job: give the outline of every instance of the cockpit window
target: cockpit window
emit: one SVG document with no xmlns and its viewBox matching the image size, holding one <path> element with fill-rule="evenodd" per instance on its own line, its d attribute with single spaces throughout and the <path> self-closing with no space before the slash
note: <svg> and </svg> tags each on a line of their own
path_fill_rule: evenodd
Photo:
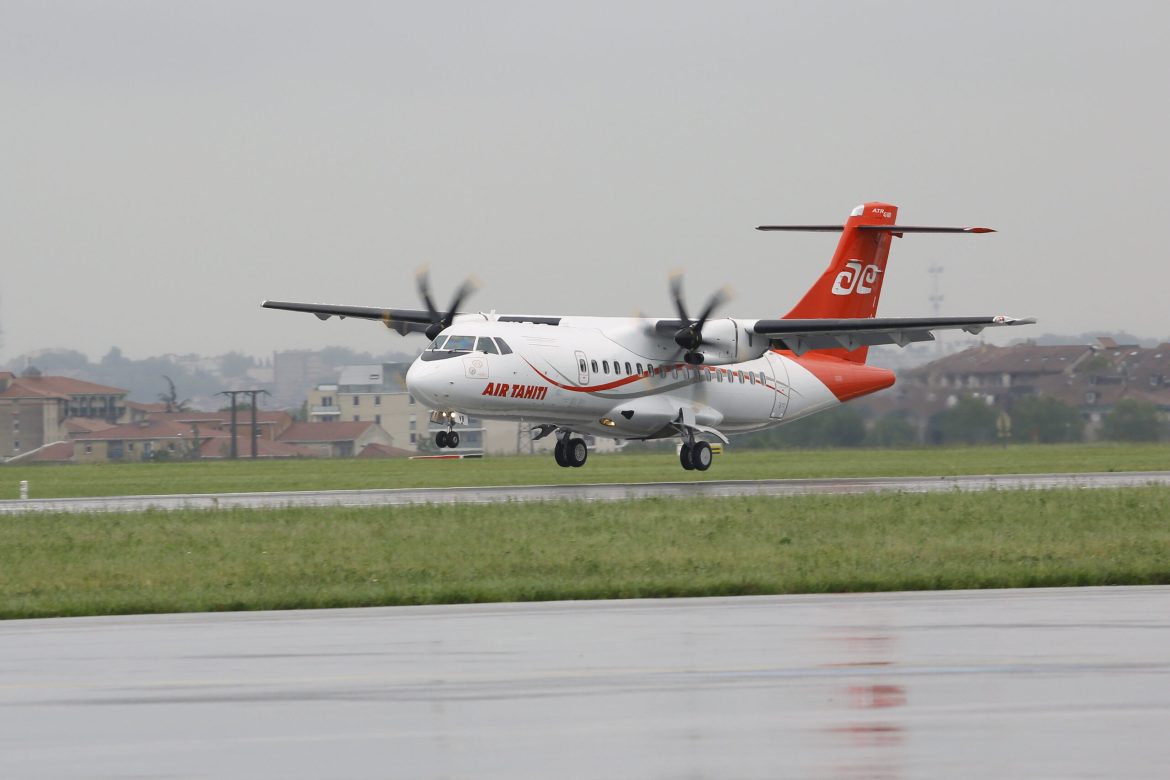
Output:
<svg viewBox="0 0 1170 780">
<path fill-rule="evenodd" d="M 485 337 L 479 337 L 476 349 L 486 354 L 499 354 L 495 343 L 491 338 Z"/>
<path fill-rule="evenodd" d="M 512 354 L 512 350 L 510 348 L 503 339 L 497 337 L 495 341 L 499 348 L 501 356 L 502 355 Z"/>
<path fill-rule="evenodd" d="M 452 335 L 447 340 L 444 349 L 448 351 L 460 351 L 469 352 L 473 350 L 475 346 L 475 338 L 471 336 L 460 336 Z"/>
<path fill-rule="evenodd" d="M 438 350 L 442 348 L 443 343 L 447 340 L 448 336 L 446 335 L 441 335 L 432 342 L 428 348 L 430 350 Z"/>
</svg>

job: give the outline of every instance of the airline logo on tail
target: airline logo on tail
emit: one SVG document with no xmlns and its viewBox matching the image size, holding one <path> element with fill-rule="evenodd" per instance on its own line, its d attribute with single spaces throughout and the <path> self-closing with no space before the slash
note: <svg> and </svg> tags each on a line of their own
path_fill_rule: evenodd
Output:
<svg viewBox="0 0 1170 780">
<path fill-rule="evenodd" d="M 832 295 L 843 296 L 855 293 L 859 295 L 868 295 L 872 293 L 875 284 L 882 269 L 876 264 L 865 265 L 864 271 L 860 260 L 850 260 L 845 263 L 846 268 L 838 274 L 831 289 Z"/>
</svg>

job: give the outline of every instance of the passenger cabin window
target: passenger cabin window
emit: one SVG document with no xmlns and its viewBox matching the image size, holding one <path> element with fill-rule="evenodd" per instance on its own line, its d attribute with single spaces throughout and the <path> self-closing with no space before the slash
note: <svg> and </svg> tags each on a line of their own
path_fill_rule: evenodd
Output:
<svg viewBox="0 0 1170 780">
<path fill-rule="evenodd" d="M 593 372 L 596 373 L 598 372 L 598 365 L 596 360 L 591 360 L 590 363 Z"/>
<path fill-rule="evenodd" d="M 470 336 L 461 336 L 451 335 L 447 340 L 443 348 L 448 351 L 456 351 L 469 352 L 473 350 L 475 346 L 475 338 Z"/>
<path fill-rule="evenodd" d="M 585 359 L 581 358 L 583 359 L 579 359 L 579 371 L 582 373 L 586 373 L 587 369 L 586 363 Z"/>
<path fill-rule="evenodd" d="M 609 364 L 607 360 L 603 360 L 602 363 L 603 371 L 604 375 L 609 373 Z"/>
<path fill-rule="evenodd" d="M 495 341 L 499 348 L 499 354 L 503 355 L 512 354 L 512 350 L 510 348 L 502 338 L 496 338 Z"/>
<path fill-rule="evenodd" d="M 624 366 L 625 368 L 625 373 L 628 375 L 632 374 L 632 368 L 630 362 L 626 361 Z"/>
<path fill-rule="evenodd" d="M 636 366 L 637 372 L 640 376 L 643 372 L 642 364 L 637 362 Z"/>
<path fill-rule="evenodd" d="M 491 338 L 485 337 L 480 337 L 477 342 L 477 350 L 486 354 L 499 354 L 495 343 Z"/>
</svg>

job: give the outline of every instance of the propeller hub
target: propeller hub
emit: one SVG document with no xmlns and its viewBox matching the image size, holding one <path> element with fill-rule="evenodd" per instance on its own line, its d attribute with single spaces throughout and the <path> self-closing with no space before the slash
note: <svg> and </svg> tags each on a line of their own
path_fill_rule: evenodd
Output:
<svg viewBox="0 0 1170 780">
<path fill-rule="evenodd" d="M 677 331 L 674 337 L 675 342 L 682 348 L 689 351 L 695 351 L 701 344 L 701 334 L 697 332 L 695 328 L 692 326 L 682 328 Z"/>
</svg>

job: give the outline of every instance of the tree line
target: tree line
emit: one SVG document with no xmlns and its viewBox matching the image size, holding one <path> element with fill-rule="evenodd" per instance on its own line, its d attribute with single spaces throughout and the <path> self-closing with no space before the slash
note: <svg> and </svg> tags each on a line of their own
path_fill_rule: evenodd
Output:
<svg viewBox="0 0 1170 780">
<path fill-rule="evenodd" d="M 952 406 L 930 417 L 923 431 L 901 411 L 869 420 L 856 407 L 845 405 L 775 428 L 736 437 L 737 446 L 760 449 L 818 447 L 903 447 L 924 444 L 947 445 L 974 445 L 1000 443 L 1058 443 L 1083 441 L 1085 436 L 1085 423 L 1079 411 L 1057 399 L 1043 396 L 1025 396 L 1015 401 L 1009 413 L 974 396 L 963 396 Z M 1145 401 L 1126 399 L 1120 401 L 1104 415 L 1097 436 L 1102 440 L 1133 442 L 1170 440 L 1170 429 L 1161 420 L 1157 406 Z"/>
</svg>

